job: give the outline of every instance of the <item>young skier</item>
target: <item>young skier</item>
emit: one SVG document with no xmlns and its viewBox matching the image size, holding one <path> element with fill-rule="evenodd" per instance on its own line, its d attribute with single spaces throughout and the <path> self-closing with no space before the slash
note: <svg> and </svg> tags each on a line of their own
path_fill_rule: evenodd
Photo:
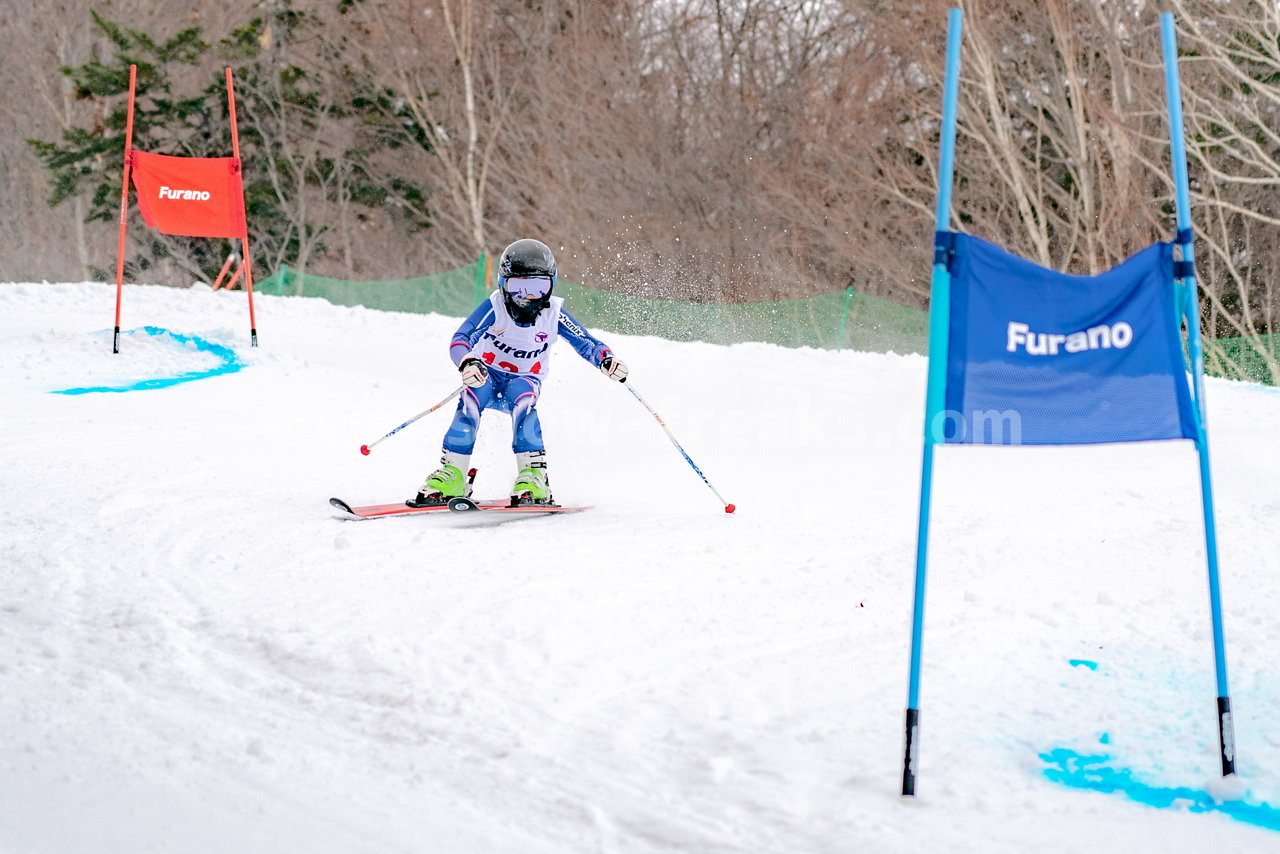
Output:
<svg viewBox="0 0 1280 854">
<path fill-rule="evenodd" d="M 428 477 L 416 496 L 405 503 L 414 507 L 439 505 L 454 497 L 469 496 L 471 489 L 467 473 L 483 410 L 492 408 L 511 414 L 518 473 L 510 492 L 513 504 L 552 504 L 547 474 L 546 453 L 536 406 L 543 378 L 548 372 L 551 348 L 559 336 L 566 338 L 581 357 L 594 365 L 613 381 L 625 382 L 628 371 L 605 344 L 593 336 L 563 308 L 564 298 L 552 296 L 558 270 L 550 248 L 536 239 L 516 240 L 503 251 L 499 266 L 498 289 L 474 310 L 453 335 L 449 351 L 465 386 L 451 425 L 444 438 L 441 466 Z"/>
</svg>

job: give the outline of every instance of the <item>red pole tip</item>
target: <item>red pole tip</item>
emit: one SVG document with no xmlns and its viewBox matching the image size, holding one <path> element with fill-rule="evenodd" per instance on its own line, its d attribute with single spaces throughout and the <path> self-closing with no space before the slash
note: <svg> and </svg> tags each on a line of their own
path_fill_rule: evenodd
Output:
<svg viewBox="0 0 1280 854">
<path fill-rule="evenodd" d="M 370 448 L 366 445 L 362 445 L 360 448 L 361 453 L 366 456 L 370 454 Z"/>
<path fill-rule="evenodd" d="M 731 514 L 735 512 L 736 508 L 734 504 L 730 503 L 725 505 L 725 512 Z"/>
</svg>

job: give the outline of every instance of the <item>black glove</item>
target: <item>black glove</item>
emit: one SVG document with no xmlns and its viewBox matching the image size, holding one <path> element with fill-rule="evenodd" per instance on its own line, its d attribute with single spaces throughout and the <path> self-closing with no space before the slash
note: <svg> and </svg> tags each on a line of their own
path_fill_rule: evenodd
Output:
<svg viewBox="0 0 1280 854">
<path fill-rule="evenodd" d="M 473 357 L 467 357 L 458 365 L 463 384 L 470 388 L 480 388 L 487 382 L 489 370 L 486 364 L 480 359 Z"/>
</svg>

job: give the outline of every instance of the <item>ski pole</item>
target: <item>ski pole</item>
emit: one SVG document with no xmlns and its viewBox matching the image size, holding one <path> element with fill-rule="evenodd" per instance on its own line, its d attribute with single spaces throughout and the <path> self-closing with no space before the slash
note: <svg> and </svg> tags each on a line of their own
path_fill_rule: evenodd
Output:
<svg viewBox="0 0 1280 854">
<path fill-rule="evenodd" d="M 733 513 L 736 509 L 735 505 L 727 502 L 715 488 L 682 447 L 660 416 L 643 398 L 629 382 L 624 385 L 630 392 L 654 417 L 665 433 L 690 466 L 723 504 L 726 513 Z"/>
<path fill-rule="evenodd" d="M 460 386 L 438 403 L 426 410 L 414 416 L 375 441 L 360 447 L 362 455 L 369 455 L 373 447 L 425 416 L 443 407 L 463 391 L 464 387 Z"/>
</svg>

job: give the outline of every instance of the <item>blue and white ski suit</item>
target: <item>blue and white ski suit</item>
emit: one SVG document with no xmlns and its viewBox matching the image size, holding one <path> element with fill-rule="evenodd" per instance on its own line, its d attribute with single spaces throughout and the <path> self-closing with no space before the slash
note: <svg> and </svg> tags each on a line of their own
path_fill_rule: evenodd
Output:
<svg viewBox="0 0 1280 854">
<path fill-rule="evenodd" d="M 540 312 L 533 324 L 520 327 L 506 310 L 501 291 L 494 291 L 460 326 L 452 338 L 449 353 L 456 366 L 469 356 L 481 359 L 489 368 L 488 380 L 479 389 L 464 388 L 451 425 L 444 439 L 444 450 L 470 456 L 475 445 L 481 415 L 486 408 L 511 413 L 513 425 L 512 449 L 517 453 L 545 450 L 536 406 L 543 376 L 548 372 L 551 346 L 562 335 L 584 359 L 597 367 L 612 350 L 591 334 L 563 308 L 564 299 L 552 296 L 548 307 Z"/>
</svg>

